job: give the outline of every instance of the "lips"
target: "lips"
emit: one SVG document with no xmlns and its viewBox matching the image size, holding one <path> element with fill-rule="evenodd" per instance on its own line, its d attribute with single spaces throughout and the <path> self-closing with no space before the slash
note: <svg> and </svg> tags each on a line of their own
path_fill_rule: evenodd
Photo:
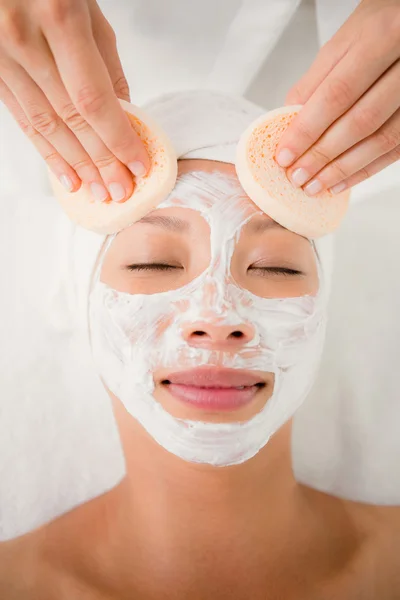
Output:
<svg viewBox="0 0 400 600">
<path fill-rule="evenodd" d="M 245 371 L 210 368 L 199 368 L 170 374 L 162 380 L 162 384 L 178 400 L 205 410 L 234 410 L 249 404 L 266 384 L 258 375 Z"/>
</svg>

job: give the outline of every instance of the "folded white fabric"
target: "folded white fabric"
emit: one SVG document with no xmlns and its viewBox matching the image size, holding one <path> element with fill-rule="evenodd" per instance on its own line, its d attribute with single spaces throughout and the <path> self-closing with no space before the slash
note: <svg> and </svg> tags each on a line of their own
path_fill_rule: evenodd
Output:
<svg viewBox="0 0 400 600">
<path fill-rule="evenodd" d="M 0 397 L 0 540 L 6 540 L 22 534 L 114 486 L 124 476 L 124 463 L 118 434 L 108 397 L 94 370 L 87 341 L 71 319 L 76 309 L 72 251 L 76 231 L 61 212 L 53 197 L 33 196 L 3 197 L 0 242 L 1 271 L 4 276 L 0 298 L 1 326 Z M 92 244 L 98 242 L 90 234 L 78 250 L 80 254 L 79 265 L 83 272 L 87 266 Z"/>
<path fill-rule="evenodd" d="M 400 181 L 382 172 L 380 188 L 371 183 L 363 185 L 365 195 L 362 201 L 353 204 L 336 236 L 335 266 L 333 271 L 327 333 L 321 368 L 314 387 L 306 401 L 296 414 L 294 421 L 292 444 L 293 469 L 297 480 L 322 491 L 351 500 L 383 505 L 400 505 L 400 410 L 398 374 L 400 355 L 400 330 L 399 309 L 400 287 L 399 269 L 400 241 L 398 230 L 400 219 Z M 396 164 L 392 175 L 400 176 L 400 166 Z M 360 188 L 355 195 L 361 201 Z"/>
</svg>

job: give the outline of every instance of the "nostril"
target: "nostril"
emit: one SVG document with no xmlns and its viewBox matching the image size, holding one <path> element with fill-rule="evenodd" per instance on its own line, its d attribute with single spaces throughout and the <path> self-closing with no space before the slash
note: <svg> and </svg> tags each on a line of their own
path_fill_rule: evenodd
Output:
<svg viewBox="0 0 400 600">
<path fill-rule="evenodd" d="M 182 330 L 182 334 L 187 343 L 195 345 L 213 344 L 225 344 L 230 348 L 237 343 L 244 344 L 252 340 L 254 334 L 252 328 L 245 324 L 237 323 L 230 325 L 223 323 L 216 318 L 214 323 L 203 322 L 189 323 Z"/>
</svg>

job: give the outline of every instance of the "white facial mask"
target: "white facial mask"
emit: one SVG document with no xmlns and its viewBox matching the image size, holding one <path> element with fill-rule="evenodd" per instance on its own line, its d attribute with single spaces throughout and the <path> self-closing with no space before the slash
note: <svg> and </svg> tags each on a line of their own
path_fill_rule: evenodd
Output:
<svg viewBox="0 0 400 600">
<path fill-rule="evenodd" d="M 249 202 L 236 179 L 215 173 L 209 174 L 199 172 L 180 176 L 173 192 L 158 208 L 185 207 L 199 211 L 210 227 L 211 261 L 206 270 L 190 283 L 176 290 L 148 295 L 123 293 L 115 290 L 100 281 L 101 261 L 95 276 L 90 297 L 90 322 L 92 347 L 95 361 L 105 384 L 122 402 L 128 411 L 162 447 L 187 461 L 225 466 L 241 463 L 253 457 L 294 413 L 304 400 L 312 383 L 322 350 L 325 328 L 325 298 L 323 282 L 320 275 L 320 288 L 317 296 L 280 299 L 261 298 L 242 288 L 234 280 L 230 271 L 231 259 L 242 228 L 254 215 L 263 213 Z M 220 423 L 180 419 L 169 414 L 153 396 L 154 387 L 153 372 L 164 367 L 175 371 L 207 365 L 237 369 L 256 370 L 275 373 L 274 392 L 261 411 L 246 422 Z M 193 347 L 183 337 L 183 327 L 189 323 L 211 321 L 215 324 L 240 326 L 247 323 L 255 329 L 255 336 L 235 354 Z"/>
</svg>

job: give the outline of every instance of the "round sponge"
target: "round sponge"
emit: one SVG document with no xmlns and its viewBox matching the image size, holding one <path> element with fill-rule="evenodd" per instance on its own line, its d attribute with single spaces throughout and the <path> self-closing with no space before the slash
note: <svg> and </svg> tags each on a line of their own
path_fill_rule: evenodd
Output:
<svg viewBox="0 0 400 600">
<path fill-rule="evenodd" d="M 324 191 L 312 197 L 308 196 L 301 188 L 296 188 L 288 179 L 284 168 L 280 167 L 274 159 L 276 149 L 281 136 L 301 109 L 301 106 L 289 106 L 270 111 L 253 122 L 243 133 L 237 146 L 236 163 L 236 171 L 240 182 L 245 192 L 260 209 L 281 225 L 298 234 L 311 239 L 317 238 L 332 232 L 338 227 L 348 208 L 349 190 L 337 195 Z"/>
<path fill-rule="evenodd" d="M 133 193 L 124 203 L 108 202 L 98 202 L 93 199 L 88 185 L 83 184 L 79 190 L 73 193 L 66 191 L 59 181 L 53 174 L 49 173 L 50 181 L 55 195 L 65 212 L 72 221 L 85 228 L 103 234 L 113 234 L 127 227 L 147 214 L 153 209 L 171 192 L 175 185 L 177 177 L 177 159 L 176 154 L 168 138 L 161 128 L 141 109 L 123 100 L 119 100 L 129 118 L 133 128 L 137 132 L 144 144 L 150 157 L 150 170 L 145 177 L 137 179 Z"/>
</svg>

